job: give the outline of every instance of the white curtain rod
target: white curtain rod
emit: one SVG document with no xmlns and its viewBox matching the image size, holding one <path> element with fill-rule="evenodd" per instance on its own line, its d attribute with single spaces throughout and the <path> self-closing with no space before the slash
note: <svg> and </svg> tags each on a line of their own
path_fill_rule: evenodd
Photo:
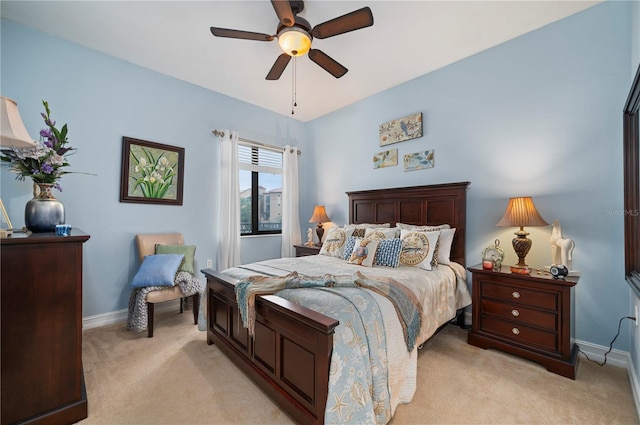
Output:
<svg viewBox="0 0 640 425">
<path fill-rule="evenodd" d="M 271 149 L 279 151 L 284 150 L 284 147 L 280 147 L 250 140 L 248 139 L 243 138 L 239 138 L 240 141 L 250 144 L 269 149 Z M 221 130 L 213 129 L 212 134 L 218 137 L 224 137 L 225 133 L 224 131 L 219 131 Z M 298 148 L 297 153 L 299 155 L 301 154 L 301 150 L 299 149 Z M 293 149 L 291 149 L 291 152 L 293 152 Z"/>
</svg>

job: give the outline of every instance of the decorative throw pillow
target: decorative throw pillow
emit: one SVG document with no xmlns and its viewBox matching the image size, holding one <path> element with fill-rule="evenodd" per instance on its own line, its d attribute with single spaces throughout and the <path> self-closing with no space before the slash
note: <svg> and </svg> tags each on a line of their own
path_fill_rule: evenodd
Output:
<svg viewBox="0 0 640 425">
<path fill-rule="evenodd" d="M 398 267 L 402 245 L 402 240 L 398 238 L 394 238 L 392 239 L 381 239 L 379 242 L 374 262 L 374 265 L 377 265 L 389 267 Z"/>
<path fill-rule="evenodd" d="M 365 238 L 365 233 L 368 228 L 390 228 L 390 223 L 377 224 L 367 223 L 360 223 L 358 224 L 350 224 L 345 226 L 345 228 L 353 228 L 354 230 L 352 236 L 361 238 Z"/>
<path fill-rule="evenodd" d="M 365 232 L 364 239 L 391 239 L 397 237 L 397 228 L 367 228 Z"/>
<path fill-rule="evenodd" d="M 196 247 L 195 245 L 169 245 L 155 244 L 155 254 L 184 254 L 184 259 L 179 269 L 180 271 L 184 271 L 193 274 L 195 273 L 194 268 L 194 259 L 195 255 Z"/>
<path fill-rule="evenodd" d="M 346 243 L 345 246 L 343 254 L 342 259 L 348 261 L 350 257 L 354 247 L 357 242 L 357 238 L 353 235 L 348 238 Z"/>
<path fill-rule="evenodd" d="M 450 264 L 450 256 L 452 244 L 454 237 L 456 229 L 452 228 L 450 229 L 444 229 L 440 231 L 435 257 L 438 264 Z"/>
<path fill-rule="evenodd" d="M 431 264 L 434 254 L 436 245 L 440 232 L 436 231 L 421 232 L 403 229 L 401 232 L 402 248 L 400 256 L 400 263 L 405 266 L 416 266 L 428 270 L 433 269 Z"/>
<path fill-rule="evenodd" d="M 335 227 L 330 229 L 326 237 L 319 254 L 335 257 L 342 258 L 346 242 L 353 232 L 353 228 L 343 228 Z"/>
<path fill-rule="evenodd" d="M 351 264 L 355 264 L 367 267 L 372 267 L 374 262 L 379 241 L 376 239 L 359 239 L 356 243 L 354 247 L 351 255 L 348 261 Z"/>
<path fill-rule="evenodd" d="M 157 254 L 145 256 L 142 263 L 139 268 L 131 283 L 131 288 L 138 288 L 150 286 L 174 286 L 175 276 L 184 258 L 184 254 Z"/>
</svg>

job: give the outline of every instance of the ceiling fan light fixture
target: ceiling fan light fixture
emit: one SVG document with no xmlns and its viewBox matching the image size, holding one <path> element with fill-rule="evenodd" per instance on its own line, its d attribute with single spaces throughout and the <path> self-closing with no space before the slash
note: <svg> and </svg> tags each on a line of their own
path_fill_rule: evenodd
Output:
<svg viewBox="0 0 640 425">
<path fill-rule="evenodd" d="M 300 56 L 305 54 L 310 50 L 312 37 L 307 31 L 302 28 L 295 26 L 287 27 L 281 30 L 278 35 L 278 42 L 282 50 L 286 53 L 292 56 Z"/>
</svg>

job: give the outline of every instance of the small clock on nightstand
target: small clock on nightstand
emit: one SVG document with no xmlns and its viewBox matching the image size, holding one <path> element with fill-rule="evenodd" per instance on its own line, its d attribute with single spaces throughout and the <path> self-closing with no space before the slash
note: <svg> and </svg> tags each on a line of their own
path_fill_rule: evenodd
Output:
<svg viewBox="0 0 640 425">
<path fill-rule="evenodd" d="M 321 245 L 315 245 L 311 246 L 305 245 L 294 245 L 294 247 L 296 251 L 296 257 L 315 255 L 319 254 L 319 253 L 321 249 Z"/>
</svg>

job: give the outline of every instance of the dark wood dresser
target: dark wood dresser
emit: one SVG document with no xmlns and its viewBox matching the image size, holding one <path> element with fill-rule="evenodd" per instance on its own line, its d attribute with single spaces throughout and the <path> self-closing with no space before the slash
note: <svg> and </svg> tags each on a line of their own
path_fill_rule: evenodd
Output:
<svg viewBox="0 0 640 425">
<path fill-rule="evenodd" d="M 579 277 L 568 277 L 564 279 L 555 279 L 548 273 L 539 273 L 535 271 L 530 275 L 512 274 L 508 266 L 503 266 L 500 271 L 484 270 L 480 265 L 467 268 L 472 274 L 472 291 L 473 295 L 472 314 L 472 329 L 468 336 L 468 343 L 483 348 L 495 348 L 540 363 L 550 371 L 575 380 L 578 347 L 570 341 L 574 337 L 572 305 L 573 301 L 572 289 L 578 282 Z"/>
<path fill-rule="evenodd" d="M 1 281 L 0 285 L 1 317 L 1 425 L 16 423 L 68 424 L 77 422 L 87 417 L 87 400 L 82 365 L 82 292 L 83 244 L 90 236 L 74 229 L 69 237 L 57 236 L 53 233 L 15 234 L 11 237 L 0 239 Z"/>
</svg>

